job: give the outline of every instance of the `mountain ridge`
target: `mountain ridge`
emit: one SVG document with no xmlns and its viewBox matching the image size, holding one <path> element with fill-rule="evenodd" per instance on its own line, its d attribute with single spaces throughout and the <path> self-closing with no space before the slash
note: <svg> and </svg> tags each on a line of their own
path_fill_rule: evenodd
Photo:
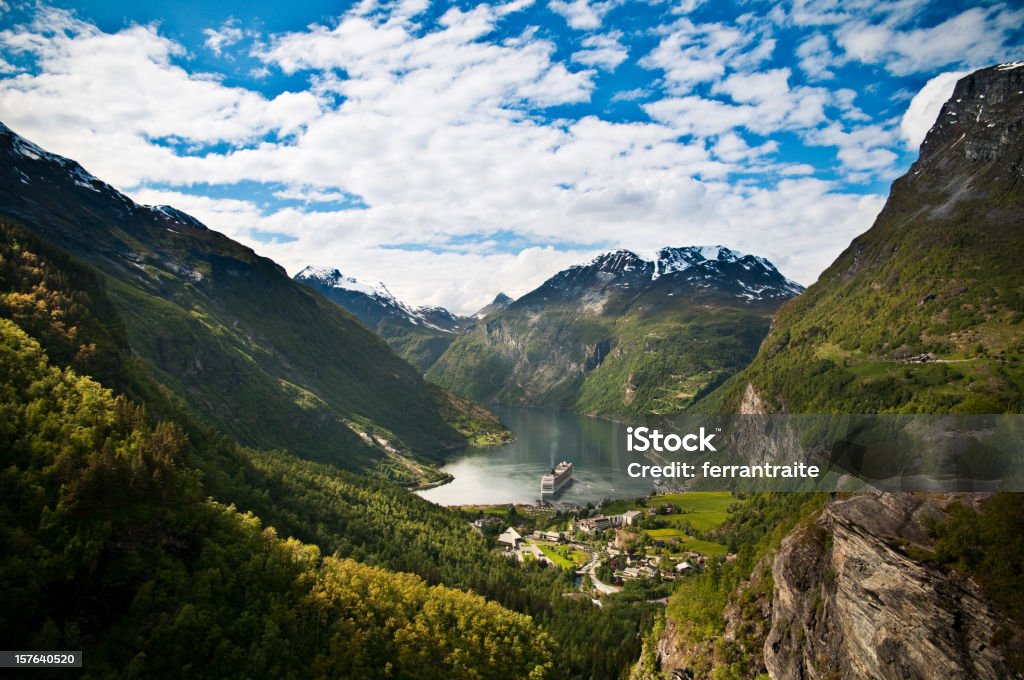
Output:
<svg viewBox="0 0 1024 680">
<path fill-rule="evenodd" d="M 746 359 L 753 356 L 777 304 L 803 290 L 763 258 L 742 254 L 719 245 L 660 249 L 657 260 L 647 260 L 627 249 L 604 252 L 590 261 L 559 271 L 533 290 L 482 319 L 455 340 L 427 372 L 428 379 L 472 399 L 570 408 L 588 414 L 627 418 L 675 411 L 740 368 Z"/>
<path fill-rule="evenodd" d="M 750 365 L 694 406 L 697 411 L 756 413 L 1022 413 L 1024 404 L 1024 231 L 1024 62 L 985 68 L 961 78 L 921 145 L 920 156 L 906 174 L 894 181 L 887 201 L 872 226 L 852 242 L 806 291 L 779 308 L 770 331 Z M 738 677 L 806 678 L 811 677 L 1023 677 L 1020 572 L 1024 559 L 1020 544 L 1021 494 L 883 494 L 816 496 L 817 507 L 800 510 L 797 526 L 763 541 L 757 554 L 740 554 L 741 569 L 725 566 L 710 626 L 703 630 L 691 625 L 701 605 L 679 590 L 669 602 L 666 627 L 647 644 L 651 652 L 634 677 L 698 676 L 702 669 L 726 665 Z M 766 511 L 797 496 L 762 495 Z"/>
<path fill-rule="evenodd" d="M 780 308 L 771 331 L 750 367 L 697 407 L 708 410 L 734 410 L 741 401 L 766 409 L 792 412 L 834 410 L 853 413 L 887 411 L 941 412 L 953 409 L 970 412 L 1018 412 L 1024 408 L 1024 380 L 1020 368 L 1024 355 L 1024 292 L 1018 264 L 1024 256 L 1020 227 L 1024 220 L 1024 68 L 995 66 L 974 72 L 959 81 L 921 145 L 920 158 L 892 186 L 888 200 L 872 226 L 849 245 L 804 294 Z"/>
<path fill-rule="evenodd" d="M 0 138 L 0 213 L 98 271 L 105 278 L 107 294 L 123 322 L 131 349 L 162 386 L 181 396 L 200 419 L 216 425 L 245 444 L 267 448 L 286 448 L 299 455 L 412 483 L 437 480 L 442 476 L 434 467 L 445 450 L 464 445 L 466 438 L 443 420 L 437 396 L 414 368 L 395 356 L 382 340 L 364 328 L 349 313 L 291 279 L 281 266 L 172 207 L 139 205 L 83 169 L 77 162 L 48 152 L 3 126 Z"/>
</svg>

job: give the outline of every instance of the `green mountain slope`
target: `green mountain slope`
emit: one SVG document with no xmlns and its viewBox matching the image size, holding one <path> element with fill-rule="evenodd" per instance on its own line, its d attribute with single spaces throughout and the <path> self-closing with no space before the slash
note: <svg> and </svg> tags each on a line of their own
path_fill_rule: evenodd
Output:
<svg viewBox="0 0 1024 680">
<path fill-rule="evenodd" d="M 21 226 L 85 262 L 102 274 L 107 297 L 122 325 L 125 343 L 160 385 L 184 399 L 193 412 L 247 445 L 287 449 L 302 456 L 352 469 L 372 470 L 408 483 L 439 478 L 431 466 L 445 449 L 465 444 L 465 437 L 444 421 L 432 394 L 416 370 L 393 354 L 383 342 L 337 306 L 290 279 L 279 266 L 171 208 L 138 206 L 70 161 L 50 154 L 0 127 L 0 214 L 16 219 Z"/>
<path fill-rule="evenodd" d="M 560 651 L 554 658 L 555 673 L 561 677 L 615 677 L 639 654 L 639 635 L 649 627 L 649 606 L 633 601 L 598 609 L 589 603 L 562 598 L 560 593 L 573 589 L 571 575 L 553 570 L 523 570 L 490 548 L 486 540 L 458 515 L 426 501 L 393 484 L 291 456 L 285 451 L 259 451 L 240 447 L 223 434 L 198 422 L 184 402 L 150 376 L 146 362 L 132 354 L 116 308 L 107 296 L 107 278 L 13 224 L 0 221 L 0 316 L 15 320 L 42 343 L 49 357 L 82 370 L 93 368 L 104 383 L 146 405 L 148 427 L 155 427 L 157 418 L 174 424 L 186 437 L 177 438 L 181 468 L 202 483 L 201 496 L 253 513 L 280 533 L 319 547 L 322 553 L 418 575 L 427 583 L 475 592 L 510 609 L 532 616 L 557 642 Z M 1 447 L 0 465 L 18 491 L 4 495 L 4 507 L 16 516 L 25 503 L 24 494 L 35 494 L 33 483 L 20 475 L 25 462 L 8 458 L 14 449 Z M 24 573 L 45 568 L 35 562 L 38 555 L 19 537 L 0 558 L 0 572 L 10 562 Z M 160 601 L 160 617 L 172 619 L 194 607 L 189 594 L 176 591 Z M 60 635 L 76 622 L 50 601 L 37 610 L 53 618 Z M 140 568 L 158 569 L 158 553 L 136 556 Z M 273 667 L 247 666 L 250 677 L 278 676 Z M 458 408 L 458 399 L 452 407 L 460 418 L 485 418 L 478 411 Z M 219 535 L 209 541 L 233 552 L 229 539 Z M 51 408 L 45 395 L 36 395 L 40 407 Z M 290 600 L 279 603 L 283 615 L 293 608 Z M 139 581 L 126 585 L 126 592 L 135 594 Z M 3 431 L 9 437 L 20 429 L 16 426 Z M 430 387 L 450 400 L 452 395 Z M 239 632 L 238 644 L 248 642 Z"/>
<path fill-rule="evenodd" d="M 662 249 L 656 262 L 645 261 L 627 250 L 608 253 L 587 264 L 567 269 L 500 311 L 485 317 L 456 340 L 427 373 L 429 379 L 477 401 L 538 404 L 612 417 L 628 417 L 678 411 L 745 365 L 754 355 L 777 305 L 801 291 L 800 287 L 781 276 L 768 261 L 718 247 Z"/>
<path fill-rule="evenodd" d="M 262 529 L 258 519 L 206 499 L 198 474 L 187 465 L 187 435 L 168 420 L 149 426 L 143 410 L 88 379 L 50 366 L 41 347 L 10 320 L 0 319 L 0 407 L 3 413 L 0 537 L 0 638 L 20 649 L 83 649 L 91 677 L 366 677 L 389 667 L 391 677 L 419 678 L 540 677 L 551 668 L 552 642 L 530 619 L 477 596 L 337 557 L 322 559 L 318 548 L 278 537 L 273 528 Z"/>
<path fill-rule="evenodd" d="M 976 72 L 960 81 L 922 145 L 920 159 L 894 184 L 887 202 L 871 229 L 856 239 L 804 294 L 782 306 L 758 355 L 751 366 L 697 408 L 734 410 L 745 401 L 745 408 L 803 412 L 1018 412 L 1024 409 L 1024 268 L 1024 89 L 1024 70 L 994 67 Z"/>
</svg>

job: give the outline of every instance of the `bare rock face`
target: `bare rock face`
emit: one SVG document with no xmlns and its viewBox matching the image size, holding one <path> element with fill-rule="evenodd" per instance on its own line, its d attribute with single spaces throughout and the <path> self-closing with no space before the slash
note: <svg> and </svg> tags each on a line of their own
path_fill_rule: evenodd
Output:
<svg viewBox="0 0 1024 680">
<path fill-rule="evenodd" d="M 757 390 L 752 383 L 748 383 L 745 390 L 738 412 L 742 415 L 758 415 L 768 413 L 769 411 L 763 400 Z"/>
<path fill-rule="evenodd" d="M 771 677 L 778 680 L 818 678 L 932 678 L 959 679 L 1020 677 L 1007 667 L 993 640 L 1004 621 L 986 602 L 973 582 L 954 572 L 943 571 L 911 558 L 907 553 L 932 547 L 925 525 L 927 518 L 943 518 L 943 501 L 892 494 L 876 496 L 861 496 L 828 505 L 816 523 L 798 528 L 785 539 L 772 565 L 775 584 L 771 628 L 764 649 L 764 661 Z"/>
</svg>

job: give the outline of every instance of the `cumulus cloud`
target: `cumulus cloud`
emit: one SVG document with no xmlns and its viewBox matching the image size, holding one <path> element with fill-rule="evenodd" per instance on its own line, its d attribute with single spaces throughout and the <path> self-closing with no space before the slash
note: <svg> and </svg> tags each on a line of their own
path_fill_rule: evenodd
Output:
<svg viewBox="0 0 1024 680">
<path fill-rule="evenodd" d="M 616 4 L 613 0 L 608 0 L 603 2 L 590 0 L 550 0 L 548 5 L 551 10 L 563 16 L 571 27 L 580 30 L 592 30 L 600 27 L 604 17 Z"/>
<path fill-rule="evenodd" d="M 908 146 L 915 149 L 919 147 L 925 136 L 935 122 L 942 106 L 952 95 L 956 82 L 968 73 L 964 71 L 953 71 L 940 74 L 929 80 L 919 92 L 914 96 L 900 122 L 900 130 L 903 138 Z"/>
<path fill-rule="evenodd" d="M 211 50 L 215 55 L 220 56 L 224 48 L 235 44 L 243 39 L 244 33 L 240 27 L 237 19 L 231 18 L 226 21 L 218 28 L 207 28 L 202 31 L 207 37 L 204 45 Z"/>
<path fill-rule="evenodd" d="M 587 37 L 582 44 L 584 48 L 572 54 L 572 60 L 578 63 L 602 68 L 613 72 L 628 56 L 628 51 L 620 42 L 622 36 L 621 32 L 613 32 L 605 35 L 595 35 Z"/>
<path fill-rule="evenodd" d="M 664 73 L 670 92 L 683 94 L 690 91 L 695 85 L 715 81 L 724 76 L 727 70 L 742 71 L 758 67 L 772 56 L 776 42 L 766 27 L 754 24 L 747 26 L 719 23 L 695 23 L 688 18 L 683 18 L 663 30 L 664 34 L 655 48 L 640 61 L 640 65 L 652 69 L 661 69 Z"/>
<path fill-rule="evenodd" d="M 805 132 L 805 140 L 811 144 L 837 147 L 837 156 L 851 179 L 867 179 L 874 175 L 885 175 L 893 172 L 897 156 L 891 149 L 895 144 L 897 134 L 892 127 L 880 124 L 868 125 L 845 129 L 838 123 L 833 122 L 823 128 Z"/>
<path fill-rule="evenodd" d="M 5 122 L 31 137 L 35 137 L 69 155 L 89 160 L 94 172 L 119 185 L 132 185 L 153 174 L 181 177 L 190 164 L 163 146 L 152 145 L 151 140 L 162 140 L 187 146 L 226 142 L 238 145 L 253 143 L 267 135 L 288 136 L 321 114 L 318 100 L 309 92 L 283 93 L 271 99 L 248 89 L 227 87 L 208 75 L 189 73 L 172 61 L 185 53 L 180 45 L 158 34 L 156 26 L 134 25 L 110 35 L 62 10 L 43 8 L 24 31 L 4 30 L 0 38 L 15 54 L 34 58 L 39 75 L 0 80 L 0 98 Z"/>
<path fill-rule="evenodd" d="M 369 0 L 334 21 L 263 38 L 252 54 L 265 78 L 309 85 L 298 91 L 267 95 L 255 85 L 227 87 L 218 76 L 193 71 L 186 48 L 149 24 L 106 33 L 68 12 L 39 7 L 30 25 L 8 28 L 0 37 L 10 63 L 32 60 L 32 70 L 0 79 L 0 119 L 49 149 L 70 156 L 143 202 L 174 204 L 295 271 L 312 262 L 334 265 L 357 277 L 385 280 L 392 291 L 413 304 L 439 304 L 472 313 L 500 291 L 521 295 L 555 272 L 607 248 L 628 247 L 650 255 L 660 246 L 718 242 L 771 258 L 789 276 L 808 284 L 875 216 L 883 197 L 854 192 L 828 176 L 875 180 L 899 169 L 900 121 L 874 120 L 854 89 L 817 86 L 848 63 L 830 22 L 835 15 L 870 12 L 866 3 L 797 3 L 787 18 L 743 15 L 732 21 L 700 22 L 699 8 L 643 35 L 601 30 L 612 3 L 555 2 L 529 10 L 563 12 L 574 31 L 555 21 L 564 36 L 505 18 L 528 7 L 529 1 L 448 9 L 439 17 L 427 17 L 423 0 L 380 5 Z M 796 42 L 799 58 L 780 65 L 775 32 L 809 19 L 813 9 L 819 23 Z M 208 49 L 225 54 L 245 36 L 239 23 L 230 22 L 202 34 Z M 195 184 L 226 189 L 238 183 L 258 187 L 262 198 L 210 198 Z M 836 149 L 825 163 L 787 151 L 800 145 Z M 892 63 L 894 55 L 863 44 L 860 58 Z M 629 86 L 594 98 L 600 84 L 621 76 Z M 614 118 L 602 109 L 607 101 L 630 115 Z"/>
<path fill-rule="evenodd" d="M 833 66 L 836 60 L 831 48 L 829 40 L 824 34 L 816 33 L 801 43 L 796 50 L 796 54 L 799 59 L 800 68 L 809 76 L 816 79 L 828 79 L 834 77 Z"/>
<path fill-rule="evenodd" d="M 911 74 L 955 64 L 977 67 L 996 61 L 1005 53 L 1009 36 L 1019 30 L 1024 21 L 1024 9 L 998 4 L 988 8 L 972 7 L 934 26 L 922 28 L 903 28 L 894 23 L 874 23 L 864 20 L 856 20 L 839 28 L 836 32 L 837 41 L 844 51 L 846 58 L 870 64 L 881 64 L 892 73 L 899 75 Z"/>
<path fill-rule="evenodd" d="M 830 101 L 828 90 L 805 86 L 789 87 L 789 69 L 775 69 L 751 74 L 733 74 L 719 81 L 711 90 L 716 93 L 729 96 L 731 102 L 696 95 L 663 99 L 644 105 L 645 111 L 655 119 L 673 127 L 681 134 L 702 136 L 717 135 L 740 127 L 762 135 L 785 130 L 798 130 L 812 128 L 826 120 L 825 107 Z"/>
</svg>

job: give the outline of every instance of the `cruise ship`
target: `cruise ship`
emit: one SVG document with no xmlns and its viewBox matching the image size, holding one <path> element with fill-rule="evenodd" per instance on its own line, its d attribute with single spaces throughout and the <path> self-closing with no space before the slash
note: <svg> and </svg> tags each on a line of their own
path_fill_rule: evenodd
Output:
<svg viewBox="0 0 1024 680">
<path fill-rule="evenodd" d="M 566 461 L 562 461 L 549 473 L 542 476 L 541 481 L 541 494 L 555 494 L 572 481 L 573 469 L 573 464 Z"/>
</svg>

